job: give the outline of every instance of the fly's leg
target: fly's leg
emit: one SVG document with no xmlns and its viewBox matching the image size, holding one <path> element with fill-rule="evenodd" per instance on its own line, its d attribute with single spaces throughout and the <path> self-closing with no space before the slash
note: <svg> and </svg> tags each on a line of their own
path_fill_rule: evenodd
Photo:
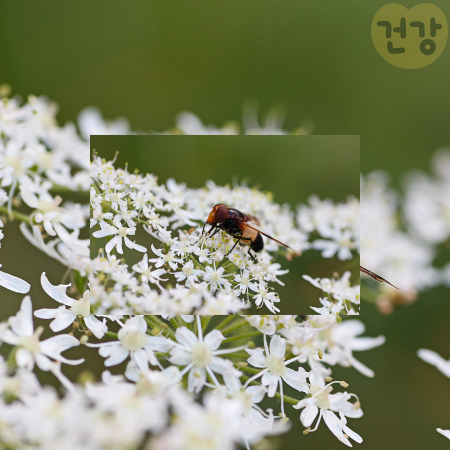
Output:
<svg viewBox="0 0 450 450">
<path fill-rule="evenodd" d="M 232 248 L 225 256 L 227 256 L 233 251 L 236 246 L 240 241 L 242 237 L 242 233 L 241 236 L 237 238 L 237 239 L 233 247 Z"/>
<path fill-rule="evenodd" d="M 222 229 L 222 225 L 218 226 L 215 227 L 216 228 L 216 232 L 215 230 L 214 233 L 210 236 L 208 237 L 211 238 L 216 234 Z M 212 227 L 208 232 L 207 234 L 209 234 L 209 233 L 214 227 Z"/>
<path fill-rule="evenodd" d="M 250 251 L 251 250 L 249 247 L 248 255 L 250 256 L 254 263 L 255 263 L 257 262 L 255 257 L 254 257 Z"/>
<path fill-rule="evenodd" d="M 196 245 L 201 239 L 203 235 L 205 228 L 207 222 L 205 222 L 202 229 L 202 232 L 198 240 L 198 241 L 195 242 Z M 212 229 L 208 230 L 211 231 L 211 230 Z"/>
</svg>

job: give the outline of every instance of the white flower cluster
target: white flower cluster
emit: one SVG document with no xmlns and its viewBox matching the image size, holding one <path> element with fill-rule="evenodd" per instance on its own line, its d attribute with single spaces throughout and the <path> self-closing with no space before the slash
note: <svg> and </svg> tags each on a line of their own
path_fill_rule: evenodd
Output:
<svg viewBox="0 0 450 450">
<path fill-rule="evenodd" d="M 450 236 L 450 151 L 443 149 L 436 152 L 432 159 L 432 175 L 418 171 L 406 174 L 403 184 L 404 190 L 403 196 L 387 186 L 389 181 L 387 174 L 380 171 L 371 173 L 361 178 L 361 265 L 386 278 L 401 289 L 397 291 L 387 284 L 377 285 L 377 292 L 365 289 L 365 294 L 370 300 L 375 300 L 382 311 L 391 312 L 394 306 L 414 300 L 419 292 L 442 283 L 450 285 L 450 264 L 441 269 L 434 266 L 435 255 L 439 252 L 439 247 L 447 242 Z"/>
<path fill-rule="evenodd" d="M 441 269 L 434 266 L 435 256 L 448 241 L 450 236 L 450 150 L 442 149 L 434 154 L 431 161 L 432 173 L 428 174 L 421 171 L 410 172 L 405 178 L 403 196 L 388 187 L 388 176 L 383 172 L 372 172 L 361 179 L 361 264 L 386 277 L 401 289 L 397 291 L 387 284 L 377 284 L 377 290 L 371 291 L 364 285 L 363 297 L 375 300 L 380 309 L 387 313 L 392 312 L 394 306 L 414 300 L 419 292 L 439 284 L 450 284 L 450 263 Z M 450 362 L 445 360 L 435 352 L 427 349 L 419 349 L 418 356 L 424 361 L 436 367 L 446 376 L 450 378 Z M 439 428 L 436 430 L 450 439 L 450 431 Z"/>
<path fill-rule="evenodd" d="M 424 241 L 433 244 L 439 244 L 444 242 L 450 238 L 450 149 L 441 149 L 436 152 L 431 160 L 432 174 L 429 174 L 419 171 L 408 174 L 405 181 L 405 198 L 403 206 L 404 215 L 407 227 L 411 233 L 417 236 Z"/>
<path fill-rule="evenodd" d="M 221 187 L 211 182 L 203 189 L 189 189 L 171 180 L 161 187 L 155 178 L 113 169 L 112 163 L 95 159 L 88 170 L 88 135 L 130 133 L 129 125 L 124 119 L 107 123 L 92 108 L 79 115 L 81 139 L 72 123 L 60 128 L 55 119 L 56 107 L 46 99 L 31 97 L 22 105 L 19 99 L 3 98 L 0 104 L 0 211 L 3 220 L 20 220 L 22 233 L 32 244 L 67 267 L 74 284 L 58 284 L 51 273 L 41 275 L 42 290 L 59 305 L 34 311 L 36 317 L 50 320 L 49 328 L 57 334 L 41 341 L 43 326 L 34 328 L 31 297 L 24 297 L 19 312 L 0 324 L 0 345 L 10 351 L 6 359 L 0 358 L 0 447 L 11 449 L 88 449 L 231 449 L 256 445 L 265 437 L 287 431 L 291 425 L 285 410 L 286 403 L 301 411 L 299 417 L 307 435 L 317 429 L 322 420 L 340 441 L 351 447 L 350 439 L 362 443 L 362 438 L 347 425 L 347 419 L 363 416 L 358 397 L 345 391 L 333 392 L 338 385 L 346 390 L 347 382 L 331 380 L 331 366 L 352 366 L 365 375 L 373 377 L 373 372 L 354 357 L 353 352 L 381 345 L 385 338 L 358 337 L 365 331 L 361 322 L 324 314 L 356 313 L 358 304 L 357 287 L 350 287 L 348 274 L 337 280 L 310 280 L 329 296 L 320 316 L 228 316 L 220 318 L 211 315 L 244 310 L 250 299 L 276 313 L 279 299 L 268 283 L 283 283 L 278 278 L 287 272 L 275 259 L 275 253 L 290 257 L 314 247 L 344 260 L 358 251 L 357 237 L 346 232 L 354 229 L 354 199 L 335 208 L 329 203 L 312 200 L 309 207 L 296 215 L 288 207 L 275 204 L 269 195 L 243 186 Z M 270 239 L 254 263 L 244 248 L 238 246 L 227 256 L 235 242 L 222 232 L 199 241 L 202 225 L 213 204 L 223 202 L 260 218 L 260 229 L 295 249 L 290 253 Z M 90 371 L 82 372 L 76 384 L 63 365 L 81 366 L 85 359 L 68 359 L 63 353 L 81 345 L 98 348 L 107 368 L 126 362 L 126 369 L 115 368 L 116 376 L 105 370 L 99 382 Z M 62 200 L 64 193 L 75 199 L 87 195 L 88 185 L 91 193 L 91 226 L 95 239 L 107 238 L 102 252 L 91 262 L 89 256 L 90 240 L 81 238 L 89 212 L 87 205 Z M 185 114 L 179 118 L 177 133 L 235 133 L 237 128 L 229 126 L 219 129 L 203 126 L 193 115 Z M 243 131 L 248 134 L 285 134 L 277 117 L 272 115 L 262 127 L 253 116 L 247 115 Z M 0 271 L 0 287 L 27 294 L 29 283 Z M 143 258 L 129 269 L 122 258 L 124 244 L 131 252 L 142 252 Z M 58 389 L 41 384 L 35 374 L 36 368 L 54 375 Z M 258 405 L 261 401 L 275 397 L 282 401 L 267 410 Z M 311 245 L 308 238 L 315 233 L 328 243 Z M 314 228 L 301 224 L 309 214 Z M 326 216 L 327 207 L 335 212 Z M 136 312 L 146 315 L 129 317 Z"/>
<path fill-rule="evenodd" d="M 406 303 L 415 299 L 417 292 L 437 284 L 439 279 L 438 272 L 432 265 L 435 253 L 433 247 L 413 236 L 401 227 L 401 220 L 399 214 L 399 197 L 396 192 L 388 188 L 388 176 L 383 172 L 373 172 L 361 178 L 361 265 L 384 277 L 397 286 L 399 290 L 395 289 L 387 284 L 376 283 L 376 291 L 370 291 L 368 287 L 364 291 L 367 300 L 376 300 L 380 309 L 385 312 L 391 312 L 394 305 Z"/>
<path fill-rule="evenodd" d="M 309 205 L 299 205 L 297 218 L 300 228 L 309 233 L 317 232 L 320 238 L 313 241 L 311 246 L 315 249 L 322 250 L 322 257 L 329 258 L 335 255 L 341 260 L 348 260 L 353 258 L 352 251 L 359 253 L 360 243 L 360 209 L 359 202 L 355 197 L 350 197 L 346 203 L 340 203 L 336 204 L 329 200 L 320 200 L 317 196 L 312 195 L 309 200 Z"/>
<path fill-rule="evenodd" d="M 55 332 L 67 328 L 70 318 L 73 331 L 68 334 L 60 334 L 41 341 L 42 326 L 34 330 L 30 297 L 25 297 L 19 312 L 0 325 L 0 341 L 13 347 L 7 360 L 0 359 L 0 444 L 1 448 L 42 449 L 58 448 L 95 450 L 112 447 L 116 449 L 232 449 L 240 445 L 249 448 L 265 437 L 287 431 L 291 425 L 285 410 L 288 403 L 301 412 L 299 417 L 307 435 L 316 430 L 323 419 L 330 431 L 344 444 L 351 447 L 350 438 L 359 443 L 363 439 L 347 426 L 347 418 L 360 418 L 363 413 L 357 396 L 346 392 L 334 392 L 334 387 L 348 388 L 346 381 L 332 381 L 331 366 L 353 367 L 366 376 L 373 377 L 373 372 L 354 357 L 352 352 L 371 349 L 384 343 L 384 338 L 359 337 L 364 331 L 363 323 L 353 320 L 340 322 L 333 316 L 311 316 L 297 321 L 295 316 L 227 316 L 223 318 L 207 316 L 176 316 L 165 320 L 153 315 L 127 317 L 109 316 L 101 319 L 90 316 L 83 300 L 75 301 L 65 295 L 66 285 L 53 286 L 43 273 L 41 283 L 48 295 L 65 306 L 35 311 L 35 316 L 53 319 L 50 328 Z M 62 365 L 81 365 L 84 360 L 70 360 L 60 354 L 66 350 L 81 344 L 98 349 L 106 367 L 113 367 L 127 360 L 125 372 L 115 375 L 105 370 L 99 383 L 86 373 L 83 383 L 73 383 L 63 374 Z M 35 365 L 54 374 L 66 390 L 61 397 L 55 389 L 40 384 L 32 371 Z M 278 397 L 282 403 L 272 405 L 280 412 L 260 408 L 259 403 L 265 398 Z M 104 338 L 100 343 L 89 343 L 91 335 Z M 256 346 L 254 340 L 260 335 L 263 339 L 263 347 Z M 194 400 L 200 392 L 202 401 Z"/>
<path fill-rule="evenodd" d="M 323 249 L 323 257 L 330 257 L 337 253 L 340 259 L 351 259 L 351 250 L 359 251 L 358 213 L 359 205 L 358 200 L 350 198 L 347 204 L 334 205 L 331 201 L 321 202 L 313 197 L 310 207 L 300 206 L 297 225 L 295 216 L 288 206 L 274 203 L 270 195 L 245 186 L 218 186 L 210 180 L 203 189 L 191 189 L 170 179 L 165 185 L 159 185 L 155 176 L 129 172 L 114 167 L 114 161 L 106 161 L 95 155 L 91 167 L 91 205 L 92 211 L 91 226 L 93 238 L 108 238 L 91 267 L 91 302 L 96 314 L 187 314 L 194 311 L 199 314 L 225 314 L 238 312 L 248 307 L 250 296 L 258 307 L 264 305 L 273 313 L 281 311 L 274 305 L 280 301 L 276 292 L 271 292 L 270 282 L 284 284 L 277 278 L 287 272 L 274 260 L 275 254 L 284 254 L 290 259 L 311 247 L 308 238 L 310 232 L 317 231 L 319 236 L 330 240 L 316 240 L 312 247 Z M 235 245 L 236 241 L 222 230 L 205 237 L 203 225 L 212 209 L 217 203 L 229 205 L 259 219 L 258 229 L 291 247 L 294 251 L 286 251 L 273 240 L 267 240 L 264 249 L 254 261 L 248 253 L 248 246 Z M 132 266 L 132 270 L 116 256 L 123 255 L 123 246 L 144 253 L 142 261 Z M 154 238 L 154 243 L 144 246 L 144 237 L 137 243 L 132 239 L 142 229 Z"/>
<path fill-rule="evenodd" d="M 43 97 L 37 98 L 31 95 L 23 106 L 18 98 L 1 98 L 0 104 L 0 212 L 6 220 L 18 220 L 22 222 L 20 228 L 27 239 L 34 245 L 69 268 L 76 270 L 82 278 L 86 275 L 89 264 L 89 239 L 79 239 L 80 230 L 85 226 L 89 213 L 88 204 L 81 205 L 72 201 L 64 201 L 57 193 L 84 192 L 86 203 L 89 186 L 89 151 L 85 142 L 79 137 L 74 124 L 68 124 L 64 127 L 59 127 L 55 121 L 56 106 Z M 28 283 L 2 272 L 0 276 L 0 285 L 16 292 L 26 293 L 29 287 Z M 0 230 L 0 240 L 4 236 Z"/>
<path fill-rule="evenodd" d="M 423 242 L 435 247 L 447 243 L 450 238 L 450 149 L 440 149 L 433 156 L 431 161 L 432 175 L 416 171 L 407 176 L 405 182 L 405 197 L 403 208 L 406 226 L 412 235 L 417 237 Z M 438 280 L 450 287 L 450 262 L 438 273 Z"/>
<path fill-rule="evenodd" d="M 302 277 L 308 281 L 316 287 L 322 290 L 322 292 L 327 296 L 319 299 L 323 306 L 321 308 L 313 307 L 310 308 L 322 315 L 326 315 L 330 314 L 337 315 L 343 310 L 345 310 L 347 315 L 354 315 L 358 314 L 355 310 L 355 305 L 357 305 L 359 310 L 360 300 L 360 285 L 352 286 L 351 287 L 350 280 L 351 273 L 347 270 L 340 279 L 329 278 L 322 278 L 312 279 L 309 275 L 305 275 Z"/>
<path fill-rule="evenodd" d="M 297 217 L 286 207 L 273 202 L 269 195 L 244 186 L 222 187 L 210 182 L 204 189 L 194 190 L 169 180 L 166 186 L 159 186 L 153 176 L 145 176 L 112 169 L 97 175 L 99 193 L 91 190 L 92 226 L 100 227 L 95 236 L 111 236 L 105 248 L 107 258 L 99 257 L 92 262 L 94 271 L 91 300 L 98 313 L 157 313 L 176 314 L 194 312 L 201 314 L 222 314 L 238 312 L 248 307 L 250 299 L 258 306 L 266 306 L 272 313 L 280 310 L 275 306 L 280 300 L 270 283 L 284 284 L 277 278 L 287 272 L 275 259 L 274 253 L 280 253 L 278 245 L 269 239 L 256 265 L 248 257 L 244 248 L 238 246 L 225 258 L 227 251 L 233 247 L 234 239 L 223 233 L 197 243 L 200 227 L 212 206 L 219 200 L 258 217 L 264 232 L 277 238 L 295 250 L 290 253 L 280 252 L 290 258 L 309 248 L 322 249 L 324 258 L 337 253 L 341 260 L 351 257 L 350 250 L 358 250 L 357 236 L 349 236 L 349 232 L 356 229 L 352 212 L 357 202 L 351 198 L 347 204 L 334 206 L 328 201 L 311 200 L 311 207 L 302 208 Z M 90 273 L 89 240 L 80 238 L 88 213 L 87 205 L 64 201 L 59 194 L 86 195 L 88 183 L 88 145 L 78 134 L 73 123 L 60 128 L 55 119 L 57 107 L 46 98 L 30 96 L 24 105 L 19 98 L 2 98 L 0 106 L 0 211 L 3 220 L 19 220 L 22 233 L 33 245 L 72 270 L 72 276 L 82 296 Z M 87 141 L 91 133 L 130 134 L 129 123 L 123 118 L 107 123 L 95 109 L 88 108 L 79 115 L 80 133 Z M 244 134 L 286 134 L 281 127 L 282 122 L 276 112 L 271 112 L 263 126 L 258 123 L 255 110 L 247 110 L 244 117 Z M 177 120 L 177 129 L 170 131 L 189 134 L 230 133 L 230 126 L 219 129 L 204 125 L 190 113 L 182 113 Z M 22 294 L 29 291 L 29 283 L 15 276 L 0 271 L 0 286 Z M 141 262 L 132 267 L 132 274 L 124 262 L 116 259 L 111 253 L 121 254 L 123 245 L 145 253 Z M 141 224 L 156 240 L 147 248 L 131 240 L 137 224 Z M 322 239 L 308 244 L 308 235 L 316 230 Z M 96 158 L 91 169 L 105 169 L 105 164 Z M 179 236 L 173 236 L 174 231 L 185 226 L 196 227 L 196 231 L 178 230 Z M 301 135 L 309 131 L 305 128 L 295 131 Z M 152 283 L 157 289 L 150 289 Z"/>
</svg>

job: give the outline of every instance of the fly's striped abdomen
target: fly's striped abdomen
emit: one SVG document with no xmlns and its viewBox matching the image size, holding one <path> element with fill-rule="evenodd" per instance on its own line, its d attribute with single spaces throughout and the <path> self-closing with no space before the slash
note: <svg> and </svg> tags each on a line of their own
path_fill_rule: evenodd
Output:
<svg viewBox="0 0 450 450">
<path fill-rule="evenodd" d="M 252 242 L 250 248 L 256 252 L 259 252 L 263 250 L 264 246 L 264 242 L 262 237 L 260 233 L 259 234 L 258 232 L 256 237 Z"/>
</svg>

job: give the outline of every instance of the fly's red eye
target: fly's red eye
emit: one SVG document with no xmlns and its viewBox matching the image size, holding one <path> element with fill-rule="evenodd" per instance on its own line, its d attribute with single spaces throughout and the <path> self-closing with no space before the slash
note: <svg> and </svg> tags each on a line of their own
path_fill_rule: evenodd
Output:
<svg viewBox="0 0 450 450">
<path fill-rule="evenodd" d="M 227 207 L 222 205 L 216 210 L 215 217 L 217 223 L 221 223 L 225 221 L 228 217 L 228 209 Z"/>
</svg>

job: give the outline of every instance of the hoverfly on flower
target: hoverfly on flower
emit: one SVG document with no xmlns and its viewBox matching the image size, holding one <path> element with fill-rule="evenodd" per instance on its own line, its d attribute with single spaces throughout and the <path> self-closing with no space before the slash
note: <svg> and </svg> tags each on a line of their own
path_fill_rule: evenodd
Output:
<svg viewBox="0 0 450 450">
<path fill-rule="evenodd" d="M 241 241 L 250 246 L 248 253 L 254 262 L 257 262 L 251 251 L 258 252 L 262 251 L 264 247 L 264 242 L 261 235 L 265 236 L 283 246 L 293 251 L 291 247 L 264 233 L 254 226 L 260 224 L 259 220 L 253 216 L 245 214 L 234 208 L 229 208 L 225 205 L 217 203 L 209 214 L 208 218 L 203 227 L 201 237 L 203 236 L 204 231 L 206 224 L 210 224 L 211 228 L 207 231 L 206 236 L 214 229 L 216 230 L 208 237 L 213 237 L 218 231 L 222 230 L 237 240 L 233 247 L 227 254 L 231 253 L 239 242 Z"/>
</svg>

